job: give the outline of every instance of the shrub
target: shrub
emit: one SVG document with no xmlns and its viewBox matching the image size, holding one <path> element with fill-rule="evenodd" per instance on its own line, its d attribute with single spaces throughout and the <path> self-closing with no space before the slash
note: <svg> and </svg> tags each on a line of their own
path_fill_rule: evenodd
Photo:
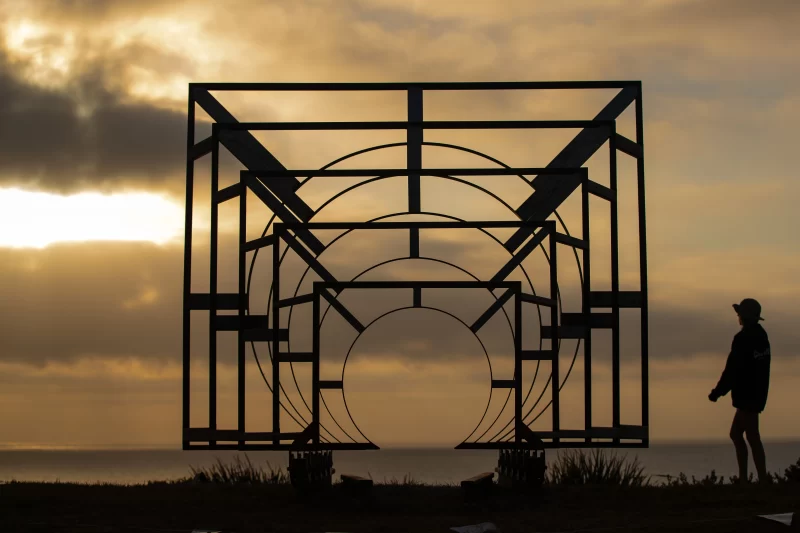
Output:
<svg viewBox="0 0 800 533">
<path fill-rule="evenodd" d="M 558 453 L 556 460 L 549 467 L 545 482 L 551 485 L 607 485 L 627 487 L 642 487 L 650 484 L 650 477 L 644 475 L 644 469 L 636 458 L 628 461 L 627 456 L 618 456 L 616 452 L 608 453 L 600 449 L 595 449 L 588 453 L 582 450 L 567 450 Z"/>
<path fill-rule="evenodd" d="M 289 476 L 281 468 L 273 469 L 267 461 L 266 471 L 262 466 L 253 465 L 246 453 L 244 462 L 238 454 L 234 458 L 233 463 L 225 465 L 218 457 L 216 463 L 209 467 L 201 468 L 190 467 L 192 476 L 186 481 L 201 483 L 212 483 L 233 485 L 238 484 L 284 484 L 289 482 Z"/>
</svg>

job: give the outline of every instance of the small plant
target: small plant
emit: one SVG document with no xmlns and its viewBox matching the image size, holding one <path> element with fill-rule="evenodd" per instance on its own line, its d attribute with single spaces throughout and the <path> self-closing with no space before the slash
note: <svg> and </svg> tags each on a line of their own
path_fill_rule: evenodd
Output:
<svg viewBox="0 0 800 533">
<path fill-rule="evenodd" d="M 797 462 L 785 469 L 784 477 L 783 481 L 791 483 L 800 483 L 800 458 L 798 458 Z"/>
<path fill-rule="evenodd" d="M 427 486 L 426 483 L 415 480 L 410 474 L 406 474 L 401 481 L 396 478 L 391 478 L 393 479 L 387 481 L 385 477 L 382 485 L 394 486 L 411 487 L 418 487 Z"/>
<path fill-rule="evenodd" d="M 589 453 L 579 450 L 568 450 L 559 453 L 554 463 L 549 466 L 546 482 L 551 485 L 609 485 L 625 487 L 642 487 L 650 484 L 650 477 L 644 475 L 644 469 L 636 458 L 628 461 L 627 456 L 617 456 L 615 452 L 607 455 L 602 449 L 596 449 Z"/>
<path fill-rule="evenodd" d="M 281 468 L 273 469 L 267 461 L 267 469 L 252 464 L 246 453 L 244 462 L 239 455 L 235 456 L 232 464 L 225 464 L 218 457 L 215 464 L 209 467 L 201 468 L 190 467 L 192 476 L 187 480 L 199 483 L 210 483 L 234 485 L 239 484 L 284 484 L 289 482 L 289 476 Z"/>
</svg>

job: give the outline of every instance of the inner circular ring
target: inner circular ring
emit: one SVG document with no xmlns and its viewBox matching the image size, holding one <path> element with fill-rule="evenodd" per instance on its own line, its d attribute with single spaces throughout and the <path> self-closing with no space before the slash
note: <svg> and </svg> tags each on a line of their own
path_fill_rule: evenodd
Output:
<svg viewBox="0 0 800 533">
<path fill-rule="evenodd" d="M 350 414 L 345 392 L 345 373 L 348 361 L 354 347 L 365 332 L 373 325 L 382 319 L 400 311 L 415 309 L 426 309 L 440 313 L 455 320 L 466 328 L 479 343 L 486 359 L 489 370 L 490 382 L 493 378 L 491 361 L 487 350 L 483 342 L 477 334 L 461 319 L 455 315 L 447 311 L 441 309 L 422 305 L 424 306 L 407 306 L 394 309 L 386 312 L 377 317 L 367 324 L 361 332 L 355 337 L 348 350 L 343 363 L 341 376 L 342 386 L 342 397 L 346 411 Z M 371 444 L 374 444 L 361 430 L 358 426 L 354 424 L 360 435 Z M 487 406 L 491 401 L 492 389 L 490 386 L 489 391 L 489 397 L 487 401 Z M 485 412 L 477 426 L 479 427 L 485 416 Z"/>
</svg>

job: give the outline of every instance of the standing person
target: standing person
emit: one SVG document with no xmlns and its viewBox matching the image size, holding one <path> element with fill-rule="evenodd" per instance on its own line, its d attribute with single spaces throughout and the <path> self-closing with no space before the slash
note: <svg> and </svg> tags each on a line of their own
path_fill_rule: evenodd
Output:
<svg viewBox="0 0 800 533">
<path fill-rule="evenodd" d="M 758 322 L 764 320 L 761 316 L 761 306 L 755 299 L 747 298 L 740 303 L 732 305 L 739 318 L 742 329 L 735 335 L 725 368 L 717 385 L 708 396 L 711 401 L 716 402 L 718 398 L 731 392 L 733 406 L 736 410 L 729 435 L 735 446 L 739 472 L 739 483 L 747 482 L 748 449 L 743 434 L 749 442 L 760 483 L 770 482 L 765 463 L 765 454 L 759 431 L 759 415 L 765 409 L 768 393 L 771 354 L 768 335 Z"/>
</svg>

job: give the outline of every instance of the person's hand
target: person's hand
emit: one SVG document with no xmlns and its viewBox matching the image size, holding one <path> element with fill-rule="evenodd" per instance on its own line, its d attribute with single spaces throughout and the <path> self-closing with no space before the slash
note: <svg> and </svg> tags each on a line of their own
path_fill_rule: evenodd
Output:
<svg viewBox="0 0 800 533">
<path fill-rule="evenodd" d="M 718 400 L 718 396 L 716 394 L 714 390 L 712 390 L 708 397 L 711 402 L 715 402 Z"/>
</svg>

